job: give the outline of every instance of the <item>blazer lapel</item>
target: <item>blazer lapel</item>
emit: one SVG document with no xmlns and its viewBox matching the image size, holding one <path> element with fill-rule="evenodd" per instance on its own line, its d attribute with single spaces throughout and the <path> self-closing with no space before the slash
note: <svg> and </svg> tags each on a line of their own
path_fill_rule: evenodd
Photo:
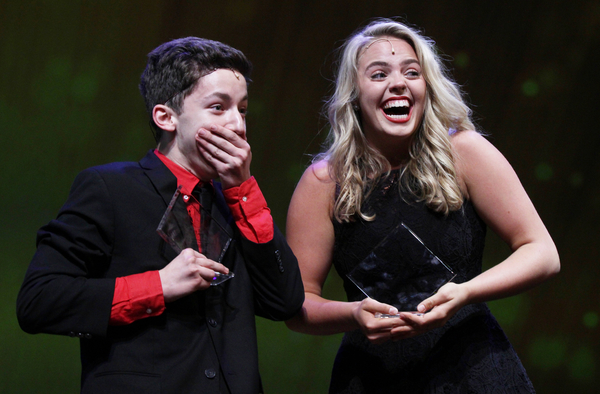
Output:
<svg viewBox="0 0 600 394">
<path fill-rule="evenodd" d="M 160 195 L 164 202 L 164 211 L 168 207 L 177 189 L 177 179 L 151 149 L 150 151 L 138 162 L 156 191 Z M 186 241 L 180 244 L 182 249 L 188 247 L 198 250 L 198 246 L 195 237 L 193 227 L 185 206 L 180 195 L 177 202 L 173 207 L 173 214 L 177 217 L 181 228 L 181 232 L 185 234 L 192 234 L 185 237 Z M 172 248 L 175 255 L 179 253 L 176 249 Z"/>
<path fill-rule="evenodd" d="M 177 179 L 155 154 L 151 149 L 139 162 L 142 169 L 144 169 L 146 176 L 147 176 L 157 192 L 162 197 L 165 204 L 165 210 L 168 205 L 177 187 Z"/>
</svg>

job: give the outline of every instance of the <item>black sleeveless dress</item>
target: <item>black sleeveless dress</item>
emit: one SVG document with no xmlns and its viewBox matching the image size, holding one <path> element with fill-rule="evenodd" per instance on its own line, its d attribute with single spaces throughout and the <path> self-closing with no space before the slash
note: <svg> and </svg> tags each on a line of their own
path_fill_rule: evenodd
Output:
<svg viewBox="0 0 600 394">
<path fill-rule="evenodd" d="M 485 304 L 473 304 L 464 307 L 442 327 L 413 338 L 376 345 L 369 342 L 360 330 L 345 333 L 333 367 L 330 393 L 535 393 L 533 387 L 517 355 L 500 327 Z M 393 171 L 388 178 L 380 181 L 363 205 L 363 213 L 376 213 L 376 220 L 368 222 L 360 220 L 341 224 L 334 220 L 335 240 L 333 263 L 338 273 L 344 281 L 344 287 L 349 301 L 361 300 L 365 297 L 346 276 L 401 220 L 421 238 L 434 254 L 451 267 L 457 275 L 452 282 L 462 283 L 478 275 L 481 269 L 486 228 L 469 201 L 464 202 L 462 209 L 446 216 L 429 211 L 422 202 L 405 202 L 398 191 L 398 171 Z"/>
</svg>

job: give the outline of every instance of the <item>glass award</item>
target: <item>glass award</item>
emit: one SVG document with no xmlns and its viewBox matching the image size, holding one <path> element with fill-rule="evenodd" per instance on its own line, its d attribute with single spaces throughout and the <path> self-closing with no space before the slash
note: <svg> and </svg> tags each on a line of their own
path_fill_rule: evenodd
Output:
<svg viewBox="0 0 600 394">
<path fill-rule="evenodd" d="M 192 248 L 198 251 L 194 229 L 185 204 L 180 185 L 175 192 L 161 220 L 157 229 L 157 233 L 178 253 L 187 248 Z M 200 201 L 201 211 L 200 239 L 201 243 L 201 253 L 208 258 L 214 261 L 221 263 L 231 243 L 232 238 L 225 228 L 212 218 L 210 212 Z M 224 274 L 216 272 L 210 286 L 218 285 L 229 279 L 234 278 L 234 273 L 230 271 L 228 274 Z"/>
<path fill-rule="evenodd" d="M 424 300 L 437 292 L 440 287 L 449 282 L 456 276 L 452 269 L 434 254 L 408 226 L 401 222 L 370 252 L 368 256 L 346 275 L 367 297 L 394 306 L 400 311 L 412 312 L 417 310 L 417 306 Z M 398 315 L 375 314 L 379 317 L 397 317 Z"/>
</svg>

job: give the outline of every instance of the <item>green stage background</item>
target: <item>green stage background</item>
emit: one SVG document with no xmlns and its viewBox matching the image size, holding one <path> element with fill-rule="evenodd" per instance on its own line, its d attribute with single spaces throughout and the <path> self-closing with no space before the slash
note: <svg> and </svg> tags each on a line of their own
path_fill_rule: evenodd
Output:
<svg viewBox="0 0 600 394">
<path fill-rule="evenodd" d="M 0 393 L 75 393 L 79 388 L 78 340 L 64 337 L 24 334 L 15 319 L 15 296 L 35 247 L 35 230 L 55 216 L 66 197 L 74 176 L 85 167 L 112 161 L 137 160 L 154 145 L 137 85 L 147 52 L 166 40 L 191 35 L 223 41 L 245 52 L 255 65 L 250 92 L 249 138 L 253 148 L 253 172 L 262 187 L 279 226 L 284 229 L 287 204 L 310 155 L 318 152 L 327 130 L 320 114 L 323 99 L 330 91 L 332 52 L 353 30 L 375 16 L 401 16 L 424 29 L 425 34 L 433 38 L 445 54 L 457 80 L 466 88 L 480 126 L 512 163 L 555 240 L 562 257 L 561 275 L 528 293 L 489 304 L 520 355 L 539 393 L 592 393 L 600 382 L 598 221 L 600 213 L 598 98 L 600 51 L 600 3 L 596 1 L 394 1 L 254 0 L 214 1 L 100 0 L 92 1 L 56 0 L 50 1 L 0 0 L 0 62 L 1 208 L 0 244 L 2 274 L 0 278 Z M 266 393 L 326 393 L 330 370 L 340 336 L 318 337 L 291 333 L 284 324 L 259 320 L 260 359 Z M 501 261 L 509 251 L 494 235 L 490 235 L 485 260 L 486 267 Z M 331 274 L 326 291 L 332 297 L 343 298 L 336 273 Z"/>
</svg>

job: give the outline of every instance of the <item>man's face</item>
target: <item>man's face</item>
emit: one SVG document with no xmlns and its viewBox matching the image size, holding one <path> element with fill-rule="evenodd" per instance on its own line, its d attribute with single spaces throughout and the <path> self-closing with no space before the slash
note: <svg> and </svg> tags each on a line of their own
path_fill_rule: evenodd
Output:
<svg viewBox="0 0 600 394">
<path fill-rule="evenodd" d="M 181 114 L 173 116 L 173 120 L 176 124 L 175 139 L 172 149 L 166 154 L 169 158 L 196 175 L 204 182 L 218 177 L 216 170 L 203 156 L 199 150 L 195 138 L 200 128 L 208 129 L 212 125 L 222 126 L 233 131 L 246 140 L 246 128 L 245 119 L 248 103 L 247 87 L 245 77 L 238 72 L 228 69 L 219 69 L 199 79 L 193 92 L 184 99 Z"/>
</svg>

